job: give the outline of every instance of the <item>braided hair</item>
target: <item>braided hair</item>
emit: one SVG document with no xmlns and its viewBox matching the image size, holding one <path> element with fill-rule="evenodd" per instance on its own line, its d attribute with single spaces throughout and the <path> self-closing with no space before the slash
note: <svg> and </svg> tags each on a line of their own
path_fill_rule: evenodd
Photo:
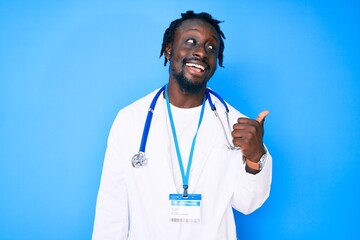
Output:
<svg viewBox="0 0 360 240">
<path fill-rule="evenodd" d="M 221 30 L 219 25 L 222 21 L 217 20 L 213 18 L 210 14 L 204 12 L 198 13 L 194 13 L 194 12 L 190 10 L 185 13 L 181 13 L 181 18 L 175 20 L 171 22 L 170 26 L 167 28 L 164 34 L 163 39 L 162 47 L 160 53 L 160 58 L 165 52 L 167 43 L 168 44 L 172 44 L 174 39 L 174 36 L 175 32 L 180 25 L 186 20 L 191 19 L 199 19 L 204 21 L 208 23 L 214 27 L 219 36 L 220 42 L 218 59 L 220 67 L 223 67 L 223 59 L 224 43 L 223 39 L 225 39 L 225 35 L 224 34 Z M 165 67 L 168 61 L 168 60 L 165 56 L 164 63 Z"/>
</svg>

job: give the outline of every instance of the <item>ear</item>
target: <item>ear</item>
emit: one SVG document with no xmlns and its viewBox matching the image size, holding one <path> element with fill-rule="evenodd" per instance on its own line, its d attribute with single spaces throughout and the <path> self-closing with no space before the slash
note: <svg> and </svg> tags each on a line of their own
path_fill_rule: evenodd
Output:
<svg viewBox="0 0 360 240">
<path fill-rule="evenodd" d="M 167 60 L 170 60 L 171 54 L 171 47 L 170 43 L 167 43 L 165 49 L 165 56 Z"/>
</svg>

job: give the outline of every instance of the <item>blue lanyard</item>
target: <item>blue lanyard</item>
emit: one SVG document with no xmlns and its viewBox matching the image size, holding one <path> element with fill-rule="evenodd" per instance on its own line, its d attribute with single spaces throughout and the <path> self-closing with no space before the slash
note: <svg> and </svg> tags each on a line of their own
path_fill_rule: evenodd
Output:
<svg viewBox="0 0 360 240">
<path fill-rule="evenodd" d="M 193 139 L 190 152 L 189 157 L 186 173 L 185 173 L 183 164 L 181 156 L 180 149 L 176 133 L 176 131 L 174 123 L 170 105 L 168 94 L 168 85 L 166 85 L 165 90 L 165 95 L 168 113 L 172 131 L 172 133 L 175 145 L 177 156 L 178 161 L 182 177 L 184 191 L 183 195 L 184 197 L 188 197 L 188 183 L 190 170 L 191 168 L 193 155 L 197 136 L 199 128 L 203 119 L 205 102 L 206 98 L 206 94 L 204 97 L 203 101 L 200 115 L 197 129 Z"/>
</svg>

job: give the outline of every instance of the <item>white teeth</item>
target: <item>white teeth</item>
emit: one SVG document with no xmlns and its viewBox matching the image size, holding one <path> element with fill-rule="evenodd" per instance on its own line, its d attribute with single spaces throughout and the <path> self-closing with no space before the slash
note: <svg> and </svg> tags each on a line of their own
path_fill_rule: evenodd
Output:
<svg viewBox="0 0 360 240">
<path fill-rule="evenodd" d="M 198 64 L 192 63 L 186 63 L 186 66 L 198 68 L 202 70 L 203 72 L 205 69 L 206 68 Z"/>
</svg>

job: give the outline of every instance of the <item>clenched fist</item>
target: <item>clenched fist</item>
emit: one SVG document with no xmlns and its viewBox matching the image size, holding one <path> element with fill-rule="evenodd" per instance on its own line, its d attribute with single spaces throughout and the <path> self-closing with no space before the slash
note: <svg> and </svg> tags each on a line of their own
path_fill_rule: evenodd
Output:
<svg viewBox="0 0 360 240">
<path fill-rule="evenodd" d="M 264 122 L 266 117 L 270 111 L 266 110 L 259 114 L 255 120 L 247 118 L 238 118 L 237 123 L 233 125 L 232 138 L 233 136 L 233 144 L 238 147 L 239 147 L 242 152 L 243 156 L 248 160 L 254 162 L 258 162 L 262 155 L 266 152 L 263 144 L 264 128 Z"/>
</svg>

